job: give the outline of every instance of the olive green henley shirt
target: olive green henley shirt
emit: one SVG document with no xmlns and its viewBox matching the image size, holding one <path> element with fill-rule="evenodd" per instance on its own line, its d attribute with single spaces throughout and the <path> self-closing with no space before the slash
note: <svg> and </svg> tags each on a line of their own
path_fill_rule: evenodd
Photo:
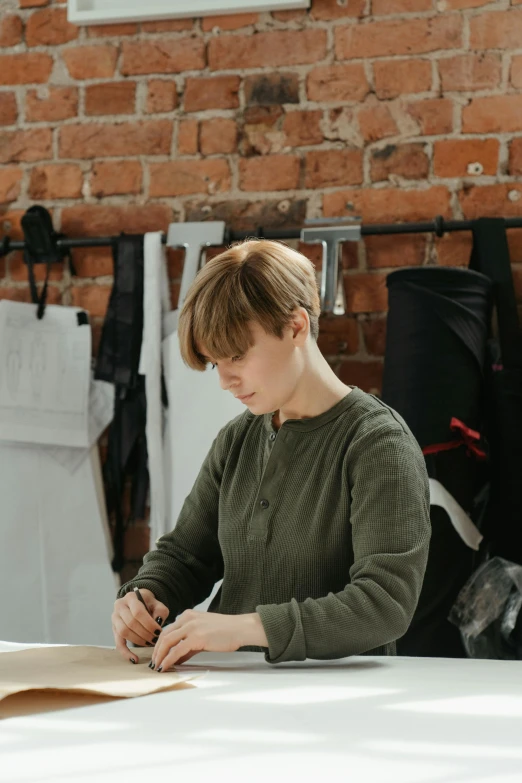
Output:
<svg viewBox="0 0 522 783">
<path fill-rule="evenodd" d="M 262 651 L 270 664 L 293 660 L 338 658 L 358 654 L 395 654 L 395 641 L 406 632 L 417 604 L 426 565 L 430 535 L 429 482 L 421 449 L 402 417 L 376 397 L 355 388 L 330 409 L 313 418 L 286 420 L 276 432 L 271 414 L 255 415 L 247 410 L 220 430 L 184 503 L 175 528 L 157 541 L 157 549 L 147 554 L 136 578 L 120 587 L 119 598 L 136 586 L 150 589 L 170 610 L 169 620 L 207 598 L 216 582 L 224 580 L 208 611 L 230 614 L 258 612 L 270 646 L 241 648 Z"/>
</svg>

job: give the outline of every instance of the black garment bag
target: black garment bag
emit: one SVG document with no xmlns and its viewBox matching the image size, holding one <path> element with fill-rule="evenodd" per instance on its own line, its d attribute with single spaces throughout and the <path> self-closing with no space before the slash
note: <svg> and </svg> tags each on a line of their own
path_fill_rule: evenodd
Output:
<svg viewBox="0 0 522 783">
<path fill-rule="evenodd" d="M 491 454 L 491 493 L 485 523 L 485 530 L 489 543 L 489 553 L 522 565 L 522 339 L 516 303 L 505 225 L 503 219 L 483 218 L 476 221 L 473 230 L 473 247 L 469 267 L 488 276 L 493 284 L 498 330 L 498 338 L 491 335 L 487 345 L 488 357 L 486 368 L 486 425 Z"/>
<path fill-rule="evenodd" d="M 429 477 L 440 482 L 479 526 L 483 511 L 487 473 L 485 445 L 482 436 L 484 416 L 484 373 L 485 351 L 492 304 L 491 282 L 484 275 L 464 269 L 432 267 L 398 270 L 388 276 L 389 306 L 382 399 L 403 416 L 423 450 Z M 465 651 L 458 631 L 447 619 L 450 607 L 475 566 L 476 553 L 464 543 L 454 528 L 446 511 L 440 506 L 430 506 L 432 533 L 425 577 L 418 605 L 409 630 L 397 643 L 398 655 L 465 657 Z"/>
</svg>

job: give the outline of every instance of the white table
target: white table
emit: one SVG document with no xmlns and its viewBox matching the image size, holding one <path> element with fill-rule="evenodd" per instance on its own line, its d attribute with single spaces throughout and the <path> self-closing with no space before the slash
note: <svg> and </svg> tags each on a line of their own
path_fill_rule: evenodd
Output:
<svg viewBox="0 0 522 783">
<path fill-rule="evenodd" d="M 423 783 L 430 780 L 457 783 L 522 783 L 522 664 L 518 662 L 410 658 L 356 657 L 330 662 L 309 661 L 271 666 L 257 653 L 213 654 L 203 652 L 183 667 L 209 669 L 208 674 L 180 690 L 134 699 L 116 701 L 68 710 L 0 721 L 0 781 L 42 783 L 142 783 L 146 781 L 244 783 L 352 781 L 356 783 Z"/>
</svg>

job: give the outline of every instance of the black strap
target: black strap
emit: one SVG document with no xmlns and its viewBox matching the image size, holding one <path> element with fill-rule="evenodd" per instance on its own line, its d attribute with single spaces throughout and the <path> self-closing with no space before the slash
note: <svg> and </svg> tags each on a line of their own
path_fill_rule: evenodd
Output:
<svg viewBox="0 0 522 783">
<path fill-rule="evenodd" d="M 493 292 L 497 310 L 499 338 L 502 354 L 502 363 L 505 368 L 522 368 L 522 339 L 517 308 L 505 224 L 503 218 L 480 218 L 474 222 L 472 231 L 473 237 L 473 244 L 469 267 L 488 276 L 493 281 Z"/>
</svg>

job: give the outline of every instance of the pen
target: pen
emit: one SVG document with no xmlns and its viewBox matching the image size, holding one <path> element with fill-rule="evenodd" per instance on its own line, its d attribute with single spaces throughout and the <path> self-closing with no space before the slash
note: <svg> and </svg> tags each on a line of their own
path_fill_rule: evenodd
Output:
<svg viewBox="0 0 522 783">
<path fill-rule="evenodd" d="M 150 615 L 148 608 L 144 599 L 140 592 L 138 587 L 137 586 L 133 588 L 136 595 L 139 601 L 142 603 L 149 614 Z"/>
</svg>

